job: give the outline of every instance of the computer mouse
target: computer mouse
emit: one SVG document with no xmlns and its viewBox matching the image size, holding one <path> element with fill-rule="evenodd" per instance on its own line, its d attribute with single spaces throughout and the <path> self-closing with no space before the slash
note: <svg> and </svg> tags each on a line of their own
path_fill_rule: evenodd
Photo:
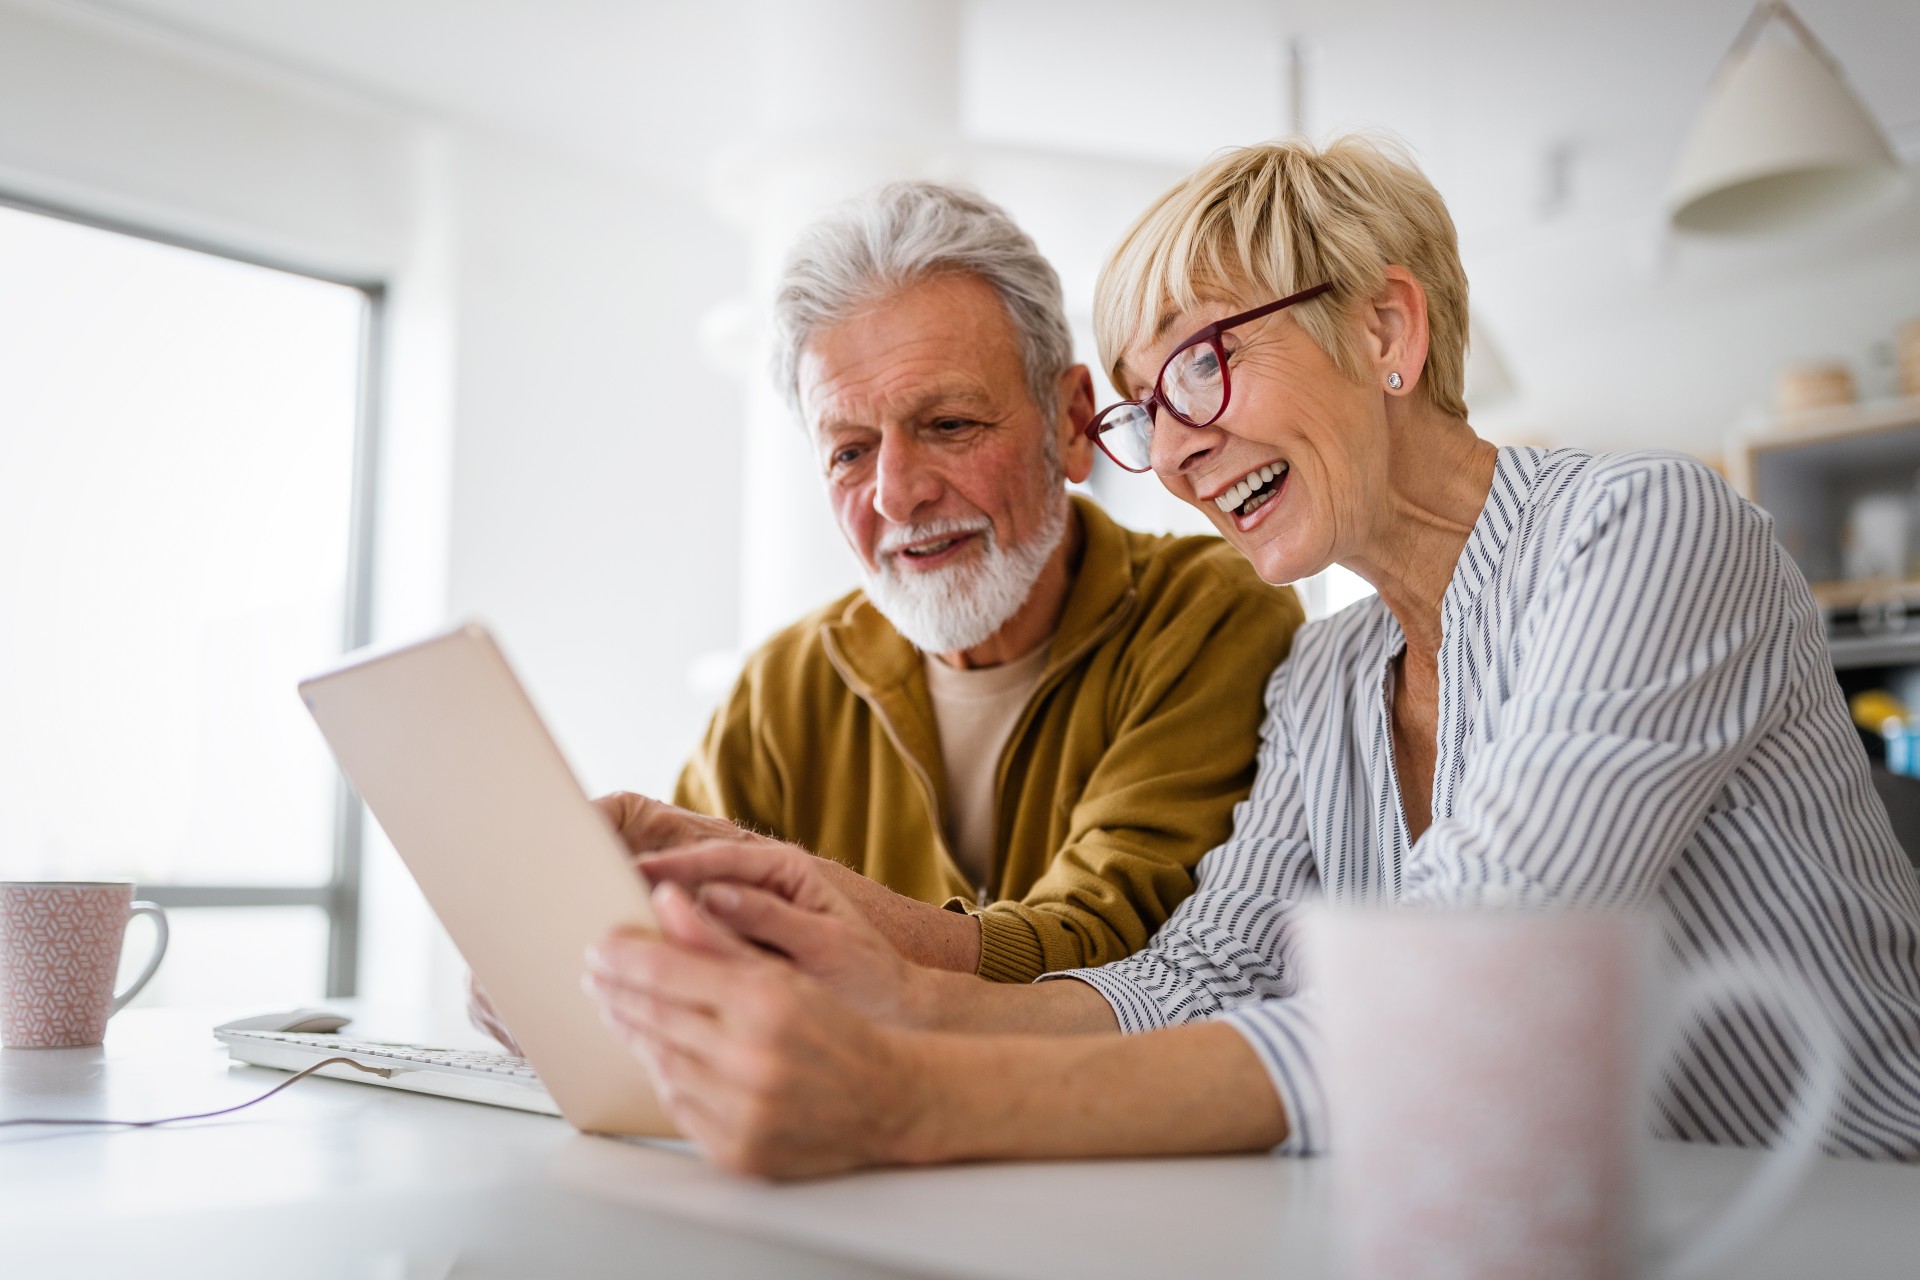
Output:
<svg viewBox="0 0 1920 1280">
<path fill-rule="evenodd" d="M 317 1009 L 301 1009 L 288 1012 L 264 1014 L 235 1020 L 219 1025 L 215 1031 L 259 1031 L 319 1034 L 335 1032 L 352 1021 L 350 1017 Z"/>
</svg>

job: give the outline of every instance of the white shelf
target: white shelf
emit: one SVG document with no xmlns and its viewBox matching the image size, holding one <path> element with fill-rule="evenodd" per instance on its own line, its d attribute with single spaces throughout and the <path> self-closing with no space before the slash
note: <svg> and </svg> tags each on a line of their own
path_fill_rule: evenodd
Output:
<svg viewBox="0 0 1920 1280">
<path fill-rule="evenodd" d="M 1748 437 L 1745 445 L 1752 452 L 1800 449 L 1850 438 L 1920 426 L 1920 396 L 1815 410 L 1776 420 Z"/>
</svg>

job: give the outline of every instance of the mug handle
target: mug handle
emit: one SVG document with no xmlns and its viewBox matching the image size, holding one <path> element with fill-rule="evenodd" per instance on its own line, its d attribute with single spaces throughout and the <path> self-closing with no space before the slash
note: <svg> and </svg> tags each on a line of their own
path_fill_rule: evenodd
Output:
<svg viewBox="0 0 1920 1280">
<path fill-rule="evenodd" d="M 1782 1209 L 1811 1169 L 1838 1104 L 1845 1077 L 1845 1049 L 1835 1025 L 1804 981 L 1774 966 L 1725 962 L 1696 971 L 1680 987 L 1670 1024 L 1658 1041 L 1664 1058 L 1685 1024 L 1711 1009 L 1736 1003 L 1768 1004 L 1788 1014 L 1806 1038 L 1802 1080 L 1787 1110 L 1782 1129 L 1759 1167 L 1721 1210 L 1674 1242 L 1666 1242 L 1654 1249 L 1653 1271 L 1667 1280 L 1689 1280 L 1711 1272 Z"/>
<path fill-rule="evenodd" d="M 143 914 L 151 915 L 158 932 L 154 949 L 143 970 L 125 990 L 114 995 L 108 1015 L 116 1014 L 143 989 L 156 972 L 165 953 L 169 939 L 169 929 L 164 911 L 155 903 L 143 901 L 131 903 L 128 919 L 129 925 L 136 916 Z"/>
</svg>

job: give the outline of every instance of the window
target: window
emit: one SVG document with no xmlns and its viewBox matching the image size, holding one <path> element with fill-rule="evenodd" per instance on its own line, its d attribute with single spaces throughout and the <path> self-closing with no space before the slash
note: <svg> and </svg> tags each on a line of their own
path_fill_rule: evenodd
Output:
<svg viewBox="0 0 1920 1280">
<path fill-rule="evenodd" d="M 365 391 L 378 314 L 377 293 L 11 206 L 0 206 L 0 878 L 130 878 L 172 915 L 173 948 L 142 1003 L 282 1004 L 353 992 L 360 820 L 293 685 L 365 637 L 371 430 Z"/>
</svg>

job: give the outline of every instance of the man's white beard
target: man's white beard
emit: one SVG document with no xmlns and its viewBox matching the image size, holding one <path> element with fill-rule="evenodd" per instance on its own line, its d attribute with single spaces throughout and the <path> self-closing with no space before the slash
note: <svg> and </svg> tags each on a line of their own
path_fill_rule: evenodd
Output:
<svg viewBox="0 0 1920 1280">
<path fill-rule="evenodd" d="M 869 599 L 901 634 L 923 652 L 948 653 L 972 649 L 996 634 L 1026 602 L 1038 578 L 1066 531 L 1070 503 L 1062 490 L 1033 535 L 1018 546 L 1002 548 L 997 542 L 991 521 L 984 516 L 969 520 L 945 520 L 903 527 L 891 532 L 876 551 L 879 571 L 863 570 L 864 586 Z M 892 549 L 928 539 L 969 533 L 981 534 L 980 552 L 953 566 L 929 571 L 900 571 Z"/>
</svg>

